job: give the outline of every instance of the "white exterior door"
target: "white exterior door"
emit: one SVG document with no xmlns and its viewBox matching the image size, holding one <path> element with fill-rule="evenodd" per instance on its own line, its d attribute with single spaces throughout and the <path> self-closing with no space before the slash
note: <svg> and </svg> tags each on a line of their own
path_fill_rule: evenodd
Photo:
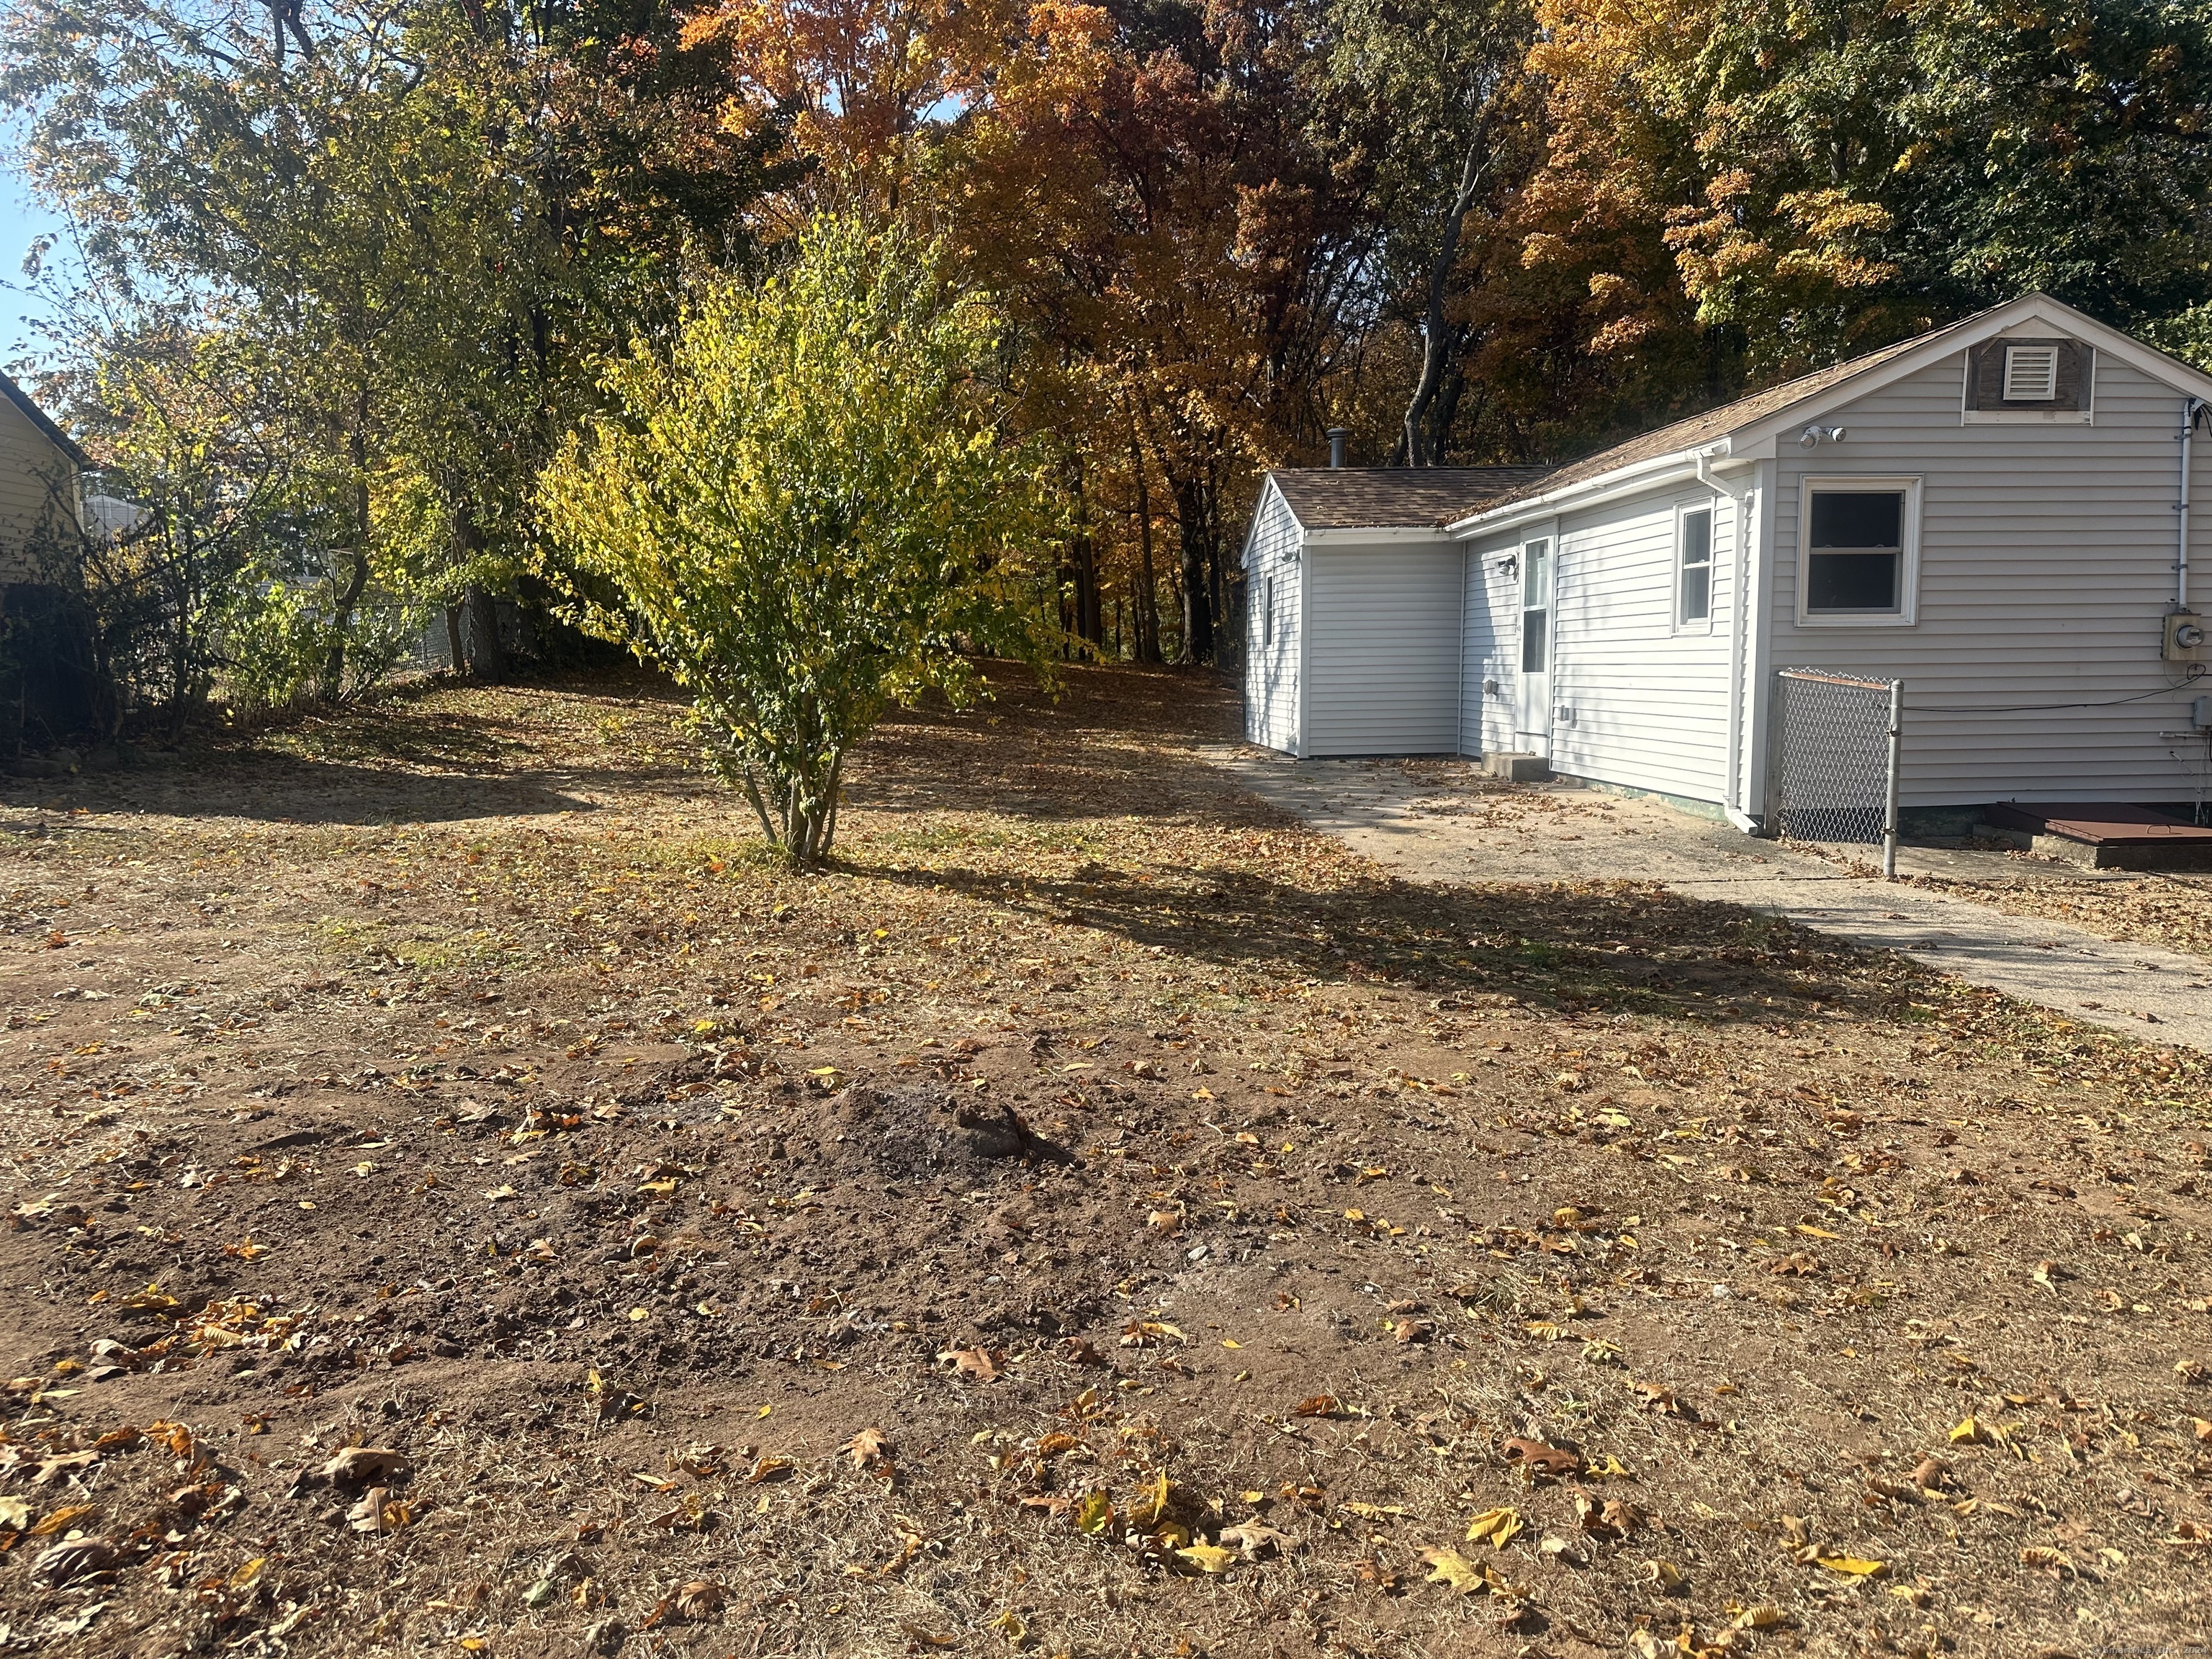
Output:
<svg viewBox="0 0 2212 1659">
<path fill-rule="evenodd" d="M 1553 540 L 1547 537 L 1523 544 L 1520 556 L 1520 665 L 1516 692 L 1516 747 L 1521 750 L 1549 757 L 1551 726 L 1548 678 L 1552 631 Z"/>
</svg>

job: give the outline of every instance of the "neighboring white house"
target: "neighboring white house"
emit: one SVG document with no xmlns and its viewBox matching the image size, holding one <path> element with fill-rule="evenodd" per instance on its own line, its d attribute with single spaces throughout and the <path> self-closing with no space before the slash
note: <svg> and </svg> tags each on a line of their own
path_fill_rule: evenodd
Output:
<svg viewBox="0 0 2212 1659">
<path fill-rule="evenodd" d="M 2212 785 L 2205 649 L 2191 615 L 2189 494 L 2207 459 L 2190 438 L 2212 398 L 2211 378 L 2045 295 L 2033 295 L 1557 468 L 1297 470 L 1268 474 L 1246 542 L 1248 739 L 1301 757 L 1523 751 L 1547 757 L 1557 774 L 1666 796 L 1753 829 L 1768 812 L 1777 671 L 1805 667 L 1905 684 L 1903 804 L 1923 826 L 1994 801 L 2193 803 Z M 2197 560 L 2197 592 L 2212 593 L 2212 554 Z"/>
</svg>

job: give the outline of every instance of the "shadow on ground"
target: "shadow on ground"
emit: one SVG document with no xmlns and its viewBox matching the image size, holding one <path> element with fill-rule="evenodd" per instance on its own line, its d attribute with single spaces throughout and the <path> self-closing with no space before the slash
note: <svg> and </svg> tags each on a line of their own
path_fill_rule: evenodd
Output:
<svg viewBox="0 0 2212 1659">
<path fill-rule="evenodd" d="M 661 677 L 637 673 L 538 680 L 470 694 L 498 702 L 489 708 L 441 706 L 457 688 L 435 680 L 396 688 L 362 707 L 297 716 L 248 732 L 223 735 L 122 770 L 54 780 L 0 779 L 0 806 L 80 808 L 92 813 L 149 812 L 181 818 L 360 826 L 594 812 L 614 795 L 663 793 L 683 797 L 707 786 L 688 745 L 645 755 L 624 738 L 636 720 L 663 724 L 684 706 L 681 695 Z M 573 742 L 564 752 L 545 747 L 544 714 L 550 706 L 568 713 Z"/>
<path fill-rule="evenodd" d="M 156 767 L 96 778 L 41 782 L 11 782 L 0 792 L 0 806 L 61 805 L 102 813 L 152 812 L 188 819 L 238 819 L 304 824 L 370 826 L 401 822 L 432 823 L 596 811 L 593 802 L 574 789 L 587 784 L 592 775 L 567 775 L 558 781 L 500 774 L 466 776 L 431 776 L 341 763 L 263 754 L 250 759 Z M 610 771 L 597 775 L 634 786 L 637 773 Z M 72 834 L 85 834 L 101 826 L 73 827 Z"/>
<path fill-rule="evenodd" d="M 857 872 L 897 884 L 943 888 L 1051 921 L 1095 927 L 1127 940 L 1225 969 L 1277 968 L 1286 979 L 1364 977 L 1389 981 L 1444 1001 L 1461 997 L 1532 1003 L 1575 1011 L 1711 1020 L 1802 1018 L 1830 1009 L 1893 1019 L 1905 1010 L 1898 985 L 1874 969 L 1879 959 L 1753 912 L 1627 883 L 1595 887 L 1413 887 L 1385 877 L 1322 891 L 1248 872 L 1212 869 L 1188 877 L 1178 890 L 1127 871 L 1084 871 L 1065 880 L 1027 879 L 1012 886 L 1000 873 L 940 865 L 927 870 L 876 868 Z"/>
</svg>

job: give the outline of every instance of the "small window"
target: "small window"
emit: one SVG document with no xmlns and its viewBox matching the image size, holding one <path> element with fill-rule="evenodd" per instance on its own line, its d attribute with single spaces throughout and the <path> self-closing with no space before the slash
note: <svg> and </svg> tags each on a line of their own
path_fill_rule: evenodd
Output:
<svg viewBox="0 0 2212 1659">
<path fill-rule="evenodd" d="M 1545 673 L 1548 664 L 1548 614 L 1551 593 L 1551 544 L 1547 538 L 1525 544 L 1522 555 L 1522 669 L 1524 673 Z"/>
<path fill-rule="evenodd" d="M 2049 402 L 2056 398 L 2057 390 L 2058 352 L 2057 346 L 2047 344 L 2007 345 L 2004 353 L 2002 397 L 2008 402 Z"/>
<path fill-rule="evenodd" d="M 1678 624 L 1694 624 L 1710 621 L 1711 611 L 1712 509 L 1706 507 L 1684 511 L 1680 519 L 1680 574 L 1678 603 Z"/>
<path fill-rule="evenodd" d="M 1262 647 L 1272 647 L 1274 636 L 1274 617 L 1273 601 L 1273 577 L 1263 577 L 1258 585 L 1257 597 L 1261 617 L 1261 633 Z"/>
<path fill-rule="evenodd" d="M 1802 609 L 1808 618 L 1906 618 L 1907 550 L 1910 490 L 1904 487 L 1822 488 L 1808 485 Z"/>
</svg>

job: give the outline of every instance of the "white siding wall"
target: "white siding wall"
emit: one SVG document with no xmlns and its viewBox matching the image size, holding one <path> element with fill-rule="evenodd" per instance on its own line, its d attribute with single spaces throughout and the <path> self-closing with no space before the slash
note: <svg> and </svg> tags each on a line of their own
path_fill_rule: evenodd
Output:
<svg viewBox="0 0 2212 1659">
<path fill-rule="evenodd" d="M 1265 489 L 1246 545 L 1246 603 L 1250 608 L 1245 636 L 1246 740 L 1270 749 L 1294 752 L 1297 748 L 1299 629 L 1301 611 L 1300 526 L 1279 494 L 1270 485 Z"/>
<path fill-rule="evenodd" d="M 1307 548 L 1304 644 L 1306 727 L 1299 753 L 1311 756 L 1454 752 L 1458 744 L 1462 554 L 1457 545 L 1438 538 L 1432 543 Z"/>
<path fill-rule="evenodd" d="M 22 581 L 35 575 L 27 546 L 48 522 L 49 514 L 55 511 L 54 487 L 58 476 L 65 478 L 74 469 L 41 430 L 12 403 L 0 398 L 0 581 Z M 72 488 L 64 481 L 61 486 L 65 492 Z"/>
<path fill-rule="evenodd" d="M 1519 659 L 1518 579 L 1498 568 L 1499 561 L 1519 547 L 1518 537 L 1476 543 L 1470 548 L 1464 575 L 1464 662 L 1459 746 L 1461 752 L 1476 756 L 1515 750 L 1514 694 Z M 1498 687 L 1495 692 L 1485 691 L 1490 683 Z"/>
<path fill-rule="evenodd" d="M 1550 703 L 1573 718 L 1553 720 L 1552 762 L 1558 773 L 1708 802 L 1722 802 L 1725 792 L 1729 656 L 1737 528 L 1730 499 L 1692 483 L 1570 516 L 1561 521 L 1553 606 L 1554 637 Z M 1677 509 L 1708 506 L 1713 511 L 1711 615 L 1709 623 L 1676 627 Z"/>
<path fill-rule="evenodd" d="M 1768 660 L 1775 667 L 1808 665 L 1905 679 L 1909 708 L 2100 702 L 2149 693 L 2146 700 L 2095 709 L 1907 715 L 1903 798 L 1908 806 L 1975 805 L 2002 799 L 2176 801 L 2192 799 L 2206 781 L 2204 740 L 2159 736 L 2187 729 L 2189 701 L 2212 686 L 2178 687 L 2160 655 L 2163 616 L 2172 599 L 2180 393 L 2100 353 L 2094 425 L 1961 425 L 1963 353 L 1822 416 L 1846 427 L 1847 440 L 1807 453 L 1785 438 L 1777 471 Z M 1923 477 L 1917 624 L 1909 628 L 1800 628 L 1796 622 L 1801 479 L 1854 473 Z M 2212 437 L 2200 432 L 2195 448 L 2193 559 L 2199 609 L 2212 595 Z"/>
</svg>

